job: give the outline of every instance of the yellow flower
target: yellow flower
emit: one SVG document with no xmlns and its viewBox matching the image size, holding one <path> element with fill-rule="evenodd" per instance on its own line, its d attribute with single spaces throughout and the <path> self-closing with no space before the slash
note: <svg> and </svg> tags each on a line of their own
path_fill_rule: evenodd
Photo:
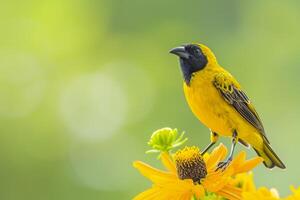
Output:
<svg viewBox="0 0 300 200">
<path fill-rule="evenodd" d="M 204 197 L 206 193 L 214 193 L 231 200 L 238 200 L 242 199 L 242 189 L 230 184 L 233 176 L 239 173 L 247 172 L 263 161 L 262 158 L 258 157 L 250 160 L 245 160 L 246 156 L 245 152 L 240 152 L 224 171 L 221 170 L 215 171 L 218 163 L 225 158 L 227 151 L 226 147 L 222 143 L 209 154 L 205 154 L 202 158 L 200 151 L 197 147 L 186 147 L 183 149 L 176 152 L 173 160 L 168 152 L 161 152 L 161 160 L 167 171 L 163 171 L 152 167 L 140 161 L 136 161 L 133 163 L 134 167 L 138 169 L 140 173 L 149 179 L 153 182 L 153 187 L 141 193 L 134 198 L 134 200 L 182 200 L 190 200 L 194 197 L 197 199 Z"/>
<path fill-rule="evenodd" d="M 300 200 L 300 187 L 297 189 L 295 189 L 292 185 L 291 190 L 293 193 L 293 194 L 285 198 L 285 200 Z"/>
<path fill-rule="evenodd" d="M 265 187 L 262 187 L 254 191 L 250 192 L 243 192 L 243 200 L 254 200 L 252 199 L 259 200 L 278 200 L 279 198 L 279 196 L 277 190 L 275 189 L 274 188 L 269 190 L 269 189 Z"/>
<path fill-rule="evenodd" d="M 256 188 L 253 178 L 253 174 L 251 172 L 249 173 L 244 173 L 236 175 L 231 181 L 230 183 L 233 185 L 238 187 L 242 189 L 242 194 L 243 200 L 253 200 L 251 199 L 260 200 L 300 200 L 300 187 L 296 190 L 292 185 L 291 190 L 293 194 L 285 198 L 280 198 L 277 190 L 274 188 L 269 189 L 265 187 Z"/>
<path fill-rule="evenodd" d="M 269 189 L 265 187 L 261 187 L 257 189 L 254 183 L 253 176 L 254 175 L 250 172 L 251 173 L 245 173 L 239 174 L 232 179 L 231 183 L 236 186 L 241 188 L 243 192 L 243 200 L 250 200 L 254 199 L 261 200 L 277 200 L 279 199 L 279 195 L 277 190 L 273 188 L 271 189 Z"/>
<path fill-rule="evenodd" d="M 251 172 L 247 172 L 249 173 L 244 173 L 238 174 L 231 180 L 231 184 L 236 186 L 242 189 L 243 192 L 251 192 L 256 191 L 256 187 L 254 183 L 253 177 L 253 173 Z"/>
</svg>

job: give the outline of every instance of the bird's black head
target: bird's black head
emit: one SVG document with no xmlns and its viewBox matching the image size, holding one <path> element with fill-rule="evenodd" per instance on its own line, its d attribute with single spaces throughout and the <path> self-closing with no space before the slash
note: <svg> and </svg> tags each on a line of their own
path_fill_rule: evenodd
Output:
<svg viewBox="0 0 300 200">
<path fill-rule="evenodd" d="M 179 57 L 181 68 L 185 82 L 189 86 L 192 75 L 192 74 L 203 69 L 204 69 L 208 62 L 208 60 L 201 49 L 200 45 L 192 44 L 187 44 L 189 45 L 185 45 L 171 49 L 170 53 L 177 55 Z"/>
</svg>

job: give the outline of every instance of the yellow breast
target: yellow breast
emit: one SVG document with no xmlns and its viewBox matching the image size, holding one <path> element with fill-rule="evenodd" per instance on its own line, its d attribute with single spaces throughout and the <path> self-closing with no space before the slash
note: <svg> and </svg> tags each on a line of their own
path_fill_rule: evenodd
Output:
<svg viewBox="0 0 300 200">
<path fill-rule="evenodd" d="M 218 91 L 213 84 L 214 75 L 219 72 L 215 70 L 202 70 L 194 74 L 194 75 L 189 86 L 184 83 L 184 92 L 188 103 L 192 111 L 203 124 L 212 130 L 220 134 L 228 136 L 232 135 L 232 131 L 234 127 L 234 123 L 229 116 L 231 112 L 235 112 L 222 98 Z"/>
</svg>

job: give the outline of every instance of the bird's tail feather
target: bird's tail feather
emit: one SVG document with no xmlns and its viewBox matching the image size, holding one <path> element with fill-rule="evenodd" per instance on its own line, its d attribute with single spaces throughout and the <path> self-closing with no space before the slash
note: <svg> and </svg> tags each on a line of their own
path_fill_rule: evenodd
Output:
<svg viewBox="0 0 300 200">
<path fill-rule="evenodd" d="M 268 143 L 269 142 L 264 141 L 263 145 L 263 149 L 262 150 L 256 149 L 254 147 L 254 149 L 258 155 L 262 157 L 264 160 L 263 162 L 266 167 L 272 169 L 270 168 L 274 168 L 276 166 L 282 169 L 284 169 L 286 168 L 284 164 L 276 154 Z"/>
</svg>

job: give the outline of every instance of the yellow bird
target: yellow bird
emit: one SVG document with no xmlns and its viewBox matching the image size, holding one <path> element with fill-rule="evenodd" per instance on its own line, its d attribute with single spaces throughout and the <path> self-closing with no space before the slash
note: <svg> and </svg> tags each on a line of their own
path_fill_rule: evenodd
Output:
<svg viewBox="0 0 300 200">
<path fill-rule="evenodd" d="M 213 52 L 207 47 L 201 44 L 189 44 L 171 49 L 170 53 L 177 55 L 179 58 L 181 69 L 183 74 L 184 82 L 183 86 L 186 99 L 192 111 L 201 122 L 211 130 L 211 142 L 202 153 L 204 153 L 217 142 L 219 135 L 232 137 L 231 151 L 228 158 L 224 161 L 219 163 L 218 169 L 224 169 L 232 160 L 236 143 L 239 142 L 246 146 L 251 145 L 258 155 L 264 159 L 264 165 L 268 168 L 278 167 L 283 169 L 286 167 L 272 149 L 265 133 L 263 125 L 253 105 L 238 83 L 232 75 L 219 65 Z"/>
</svg>

